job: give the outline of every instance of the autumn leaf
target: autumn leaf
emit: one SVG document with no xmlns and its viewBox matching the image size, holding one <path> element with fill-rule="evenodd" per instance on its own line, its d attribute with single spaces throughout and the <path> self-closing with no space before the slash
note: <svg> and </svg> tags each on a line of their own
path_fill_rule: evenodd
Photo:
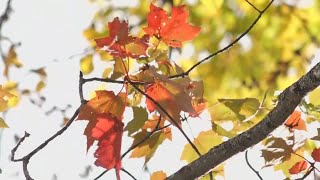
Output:
<svg viewBox="0 0 320 180">
<path fill-rule="evenodd" d="M 307 166 L 308 164 L 305 160 L 301 160 L 303 161 L 300 161 L 295 164 L 289 169 L 289 173 L 292 174 L 297 174 L 305 170 L 306 168 L 307 170 Z"/>
<path fill-rule="evenodd" d="M 312 157 L 315 161 L 320 162 L 320 148 L 315 148 L 312 153 L 311 155 Z"/>
<path fill-rule="evenodd" d="M 121 155 L 120 157 L 121 150 L 121 146 L 123 130 L 123 123 L 119 120 L 113 117 L 109 114 L 99 114 L 97 117 L 97 122 L 96 126 L 92 130 L 92 137 L 99 140 L 98 147 L 94 155 L 98 159 L 95 161 L 95 165 L 103 167 L 107 169 L 116 168 L 117 179 L 121 179 L 120 178 L 119 172 L 121 168 Z"/>
<path fill-rule="evenodd" d="M 89 54 L 81 58 L 80 63 L 80 68 L 82 73 L 86 75 L 87 74 L 91 73 L 92 72 L 94 68 L 93 63 L 93 55 L 91 54 Z"/>
<path fill-rule="evenodd" d="M 155 152 L 159 146 L 159 145 L 163 143 L 163 142 L 166 138 L 165 134 L 163 132 L 159 131 L 160 132 L 153 133 L 151 137 L 146 140 L 132 151 L 132 153 L 130 156 L 130 158 L 137 158 L 144 157 L 145 159 L 145 163 L 147 163 L 152 157 Z M 134 135 L 133 138 L 134 138 L 133 145 L 137 144 L 139 142 L 145 138 L 150 132 L 144 130 Z"/>
<path fill-rule="evenodd" d="M 16 46 L 15 45 L 11 45 L 9 49 L 9 51 L 7 55 L 6 57 L 5 55 L 4 64 L 5 66 L 3 75 L 7 77 L 9 76 L 9 68 L 12 66 L 14 66 L 18 68 L 22 67 L 22 64 L 20 60 L 18 59 L 17 54 L 15 48 Z"/>
<path fill-rule="evenodd" d="M 197 147 L 201 154 L 205 154 L 206 153 L 213 147 L 217 145 L 222 143 L 222 139 L 221 136 L 220 136 L 211 130 L 207 130 L 209 131 L 203 131 L 193 140 L 193 144 Z M 189 163 L 195 160 L 199 157 L 189 143 L 184 146 L 184 148 L 180 159 L 183 160 L 187 161 Z"/>
<path fill-rule="evenodd" d="M 5 123 L 4 118 L 3 120 L 0 116 L 0 128 L 8 128 L 8 125 Z"/>
<path fill-rule="evenodd" d="M 191 103 L 191 98 L 186 92 L 183 87 L 182 87 L 175 83 L 171 81 L 166 81 L 168 82 L 164 83 L 157 81 L 152 84 L 146 88 L 146 94 L 147 94 L 154 100 L 159 103 L 159 104 L 173 119 L 176 123 L 172 123 L 174 124 L 181 125 L 180 117 L 180 113 L 181 111 L 188 112 L 191 114 L 197 113 L 195 112 Z M 167 120 L 172 121 L 161 109 L 149 99 L 147 97 L 146 102 L 147 107 L 150 112 L 154 112 L 156 109 L 164 119 L 169 119 Z"/>
<path fill-rule="evenodd" d="M 148 114 L 145 108 L 139 107 L 132 107 L 133 113 L 133 119 L 130 121 L 129 122 L 125 128 L 128 132 L 128 134 L 129 136 L 133 134 L 135 132 L 139 130 L 145 123 L 148 119 Z"/>
<path fill-rule="evenodd" d="M 172 8 L 172 13 L 170 18 L 165 10 L 161 8 L 157 7 L 150 3 L 150 11 L 147 18 L 148 20 L 148 27 L 144 28 L 144 31 L 151 36 L 153 35 L 155 36 L 164 42 L 169 46 L 174 47 L 182 47 L 182 42 L 186 41 L 191 40 L 200 32 L 200 27 L 193 26 L 187 23 L 187 19 L 189 15 L 189 11 L 187 10 L 185 5 L 180 6 Z"/>
<path fill-rule="evenodd" d="M 301 119 L 301 112 L 299 111 L 294 111 L 290 116 L 286 122 L 285 123 L 285 127 L 286 125 L 289 129 L 291 133 L 293 130 L 294 129 L 301 130 L 305 130 L 306 132 L 307 128 L 306 130 L 306 125 L 304 121 L 304 120 Z"/>
<path fill-rule="evenodd" d="M 278 160 L 280 163 L 290 159 L 294 144 L 290 145 L 288 145 L 286 141 L 284 139 L 280 138 L 271 138 L 268 143 L 267 148 L 262 150 L 262 155 L 261 155 L 265 160 L 266 162 L 266 166 L 268 166 Z"/>
<path fill-rule="evenodd" d="M 109 35 L 108 37 L 100 38 L 99 39 L 95 39 L 96 43 L 99 48 L 102 48 L 108 52 L 113 56 L 115 57 L 119 57 L 123 58 L 128 57 L 137 58 L 147 56 L 146 51 L 149 46 L 148 44 L 149 38 L 148 34 L 142 37 L 143 38 L 138 38 L 130 36 L 129 35 L 129 31 L 128 24 L 129 23 L 124 20 L 122 21 L 121 22 L 117 16 L 113 21 L 108 23 Z"/>
<path fill-rule="evenodd" d="M 166 172 L 165 174 L 163 171 L 155 171 L 157 172 L 153 172 L 150 177 L 150 180 L 163 180 L 167 178 Z"/>
<path fill-rule="evenodd" d="M 12 101 L 18 98 L 13 94 L 11 93 L 6 89 L 4 88 L 0 85 L 0 112 L 2 112 L 6 110 L 7 110 L 8 107 L 12 107 L 12 105 L 10 105 L 10 101 Z"/>
</svg>

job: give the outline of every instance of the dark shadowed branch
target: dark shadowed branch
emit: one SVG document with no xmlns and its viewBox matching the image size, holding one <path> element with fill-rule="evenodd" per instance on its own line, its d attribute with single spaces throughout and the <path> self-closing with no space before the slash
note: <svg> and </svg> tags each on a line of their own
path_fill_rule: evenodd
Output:
<svg viewBox="0 0 320 180">
<path fill-rule="evenodd" d="M 284 123 L 289 116 L 299 104 L 305 95 L 313 90 L 320 85 L 320 63 L 318 63 L 306 74 L 293 84 L 287 88 L 280 94 L 277 105 L 272 110 L 266 117 L 252 128 L 229 140 L 211 149 L 205 154 L 196 160 L 187 165 L 183 167 L 175 173 L 168 177 L 168 179 L 175 179 L 179 180 L 194 179 L 204 174 L 214 168 L 221 163 L 238 153 L 241 152 L 265 139 L 271 132 Z"/>
</svg>

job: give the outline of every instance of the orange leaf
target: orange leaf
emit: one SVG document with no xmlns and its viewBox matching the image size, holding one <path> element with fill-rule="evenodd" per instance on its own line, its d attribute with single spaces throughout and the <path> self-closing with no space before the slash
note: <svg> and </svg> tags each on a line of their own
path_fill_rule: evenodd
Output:
<svg viewBox="0 0 320 180">
<path fill-rule="evenodd" d="M 285 121 L 285 125 L 289 128 L 290 132 L 291 132 L 294 130 L 292 129 L 303 130 L 307 131 L 305 122 L 301 118 L 301 112 L 299 111 L 294 111 L 290 116 L 286 122 Z"/>
<path fill-rule="evenodd" d="M 129 31 L 128 24 L 129 23 L 124 20 L 122 21 L 121 22 L 117 16 L 113 21 L 108 23 L 109 32 L 110 32 L 108 37 L 100 38 L 95 40 L 98 47 L 103 48 L 111 54 L 112 56 L 117 57 L 125 58 L 126 57 L 138 58 L 141 56 L 147 56 L 146 51 L 149 45 L 148 46 L 149 37 L 150 36 L 146 35 L 141 38 L 137 38 L 130 36 L 129 35 Z"/>
<path fill-rule="evenodd" d="M 189 15 L 189 11 L 187 10 L 185 5 L 180 6 L 172 8 L 172 13 L 170 18 L 167 13 L 167 12 L 162 9 L 151 4 L 150 7 L 150 12 L 147 17 L 148 21 L 148 27 L 144 28 L 144 31 L 151 36 L 153 35 L 160 39 L 164 42 L 169 46 L 174 47 L 181 47 L 183 41 L 192 40 L 200 31 L 200 27 L 193 26 L 187 23 L 187 19 Z"/>
<path fill-rule="evenodd" d="M 298 162 L 289 169 L 289 173 L 292 174 L 297 174 L 301 172 L 306 169 L 307 169 L 307 167 L 308 163 L 304 160 Z"/>
<path fill-rule="evenodd" d="M 150 180 L 163 180 L 167 178 L 166 172 L 165 174 L 163 171 L 157 171 L 151 174 L 153 175 L 150 176 Z"/>
<path fill-rule="evenodd" d="M 159 103 L 160 106 L 172 117 L 179 126 L 181 125 L 180 117 L 180 113 L 181 111 L 188 112 L 191 114 L 196 113 L 193 108 L 191 102 L 191 97 L 185 92 L 184 88 L 177 85 L 172 82 L 168 81 L 165 85 L 158 81 L 157 81 L 146 88 L 146 93 L 154 100 Z M 163 118 L 171 121 L 171 120 L 161 109 L 161 108 L 154 104 L 151 100 L 147 98 L 146 101 L 147 109 L 151 112 L 152 112 L 156 110 L 160 113 Z"/>
<path fill-rule="evenodd" d="M 320 162 L 320 148 L 315 148 L 312 153 L 311 155 L 315 161 Z"/>
</svg>

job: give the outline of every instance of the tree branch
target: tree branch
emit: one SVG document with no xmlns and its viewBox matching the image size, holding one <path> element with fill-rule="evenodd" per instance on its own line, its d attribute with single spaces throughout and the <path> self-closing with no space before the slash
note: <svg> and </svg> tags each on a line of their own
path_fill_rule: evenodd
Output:
<svg viewBox="0 0 320 180">
<path fill-rule="evenodd" d="M 250 129 L 231 139 L 211 149 L 205 154 L 196 160 L 187 165 L 183 167 L 175 173 L 168 177 L 169 180 L 174 179 L 182 180 L 189 179 L 194 179 L 204 174 L 218 165 L 231 157 L 236 154 L 243 151 L 248 148 L 258 143 L 264 139 L 274 130 L 278 127 L 283 124 L 288 117 L 294 110 L 299 104 L 305 95 L 313 90 L 320 85 L 320 63 L 318 63 L 305 75 L 293 84 L 284 90 L 280 95 L 276 107 L 260 122 Z"/>
</svg>

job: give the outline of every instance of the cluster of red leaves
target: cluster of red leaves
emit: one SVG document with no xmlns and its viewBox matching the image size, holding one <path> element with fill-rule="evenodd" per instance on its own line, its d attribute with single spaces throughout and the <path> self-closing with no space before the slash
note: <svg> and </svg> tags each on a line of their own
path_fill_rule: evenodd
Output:
<svg viewBox="0 0 320 180">
<path fill-rule="evenodd" d="M 306 160 L 302 160 L 300 161 L 295 164 L 289 169 L 289 173 L 292 174 L 297 174 L 307 169 L 308 165 L 308 162 Z M 320 148 L 315 148 L 312 153 L 311 155 L 315 162 L 320 162 Z M 311 163 L 311 166 L 314 166 L 314 163 Z"/>
<path fill-rule="evenodd" d="M 146 34 L 141 37 L 134 37 L 129 35 L 129 31 L 128 22 L 117 17 L 113 21 L 108 23 L 109 36 L 101 38 L 95 40 L 98 47 L 106 51 L 115 58 L 120 58 L 122 62 L 124 58 L 131 58 L 136 59 L 148 57 L 147 50 L 150 46 L 149 37 L 154 36 L 171 47 L 181 47 L 183 42 L 193 39 L 199 33 L 200 29 L 187 23 L 189 13 L 185 6 L 173 7 L 171 17 L 168 16 L 167 12 L 162 9 L 151 4 L 150 11 L 147 18 L 148 22 L 148 27 L 144 28 Z M 121 158 L 120 154 L 123 129 L 122 117 L 125 109 L 127 98 L 127 93 L 120 93 L 116 95 L 111 91 L 96 91 L 96 97 L 87 102 L 81 109 L 77 119 L 88 120 L 89 122 L 84 132 L 87 137 L 87 150 L 91 147 L 94 141 L 98 141 L 98 147 L 94 155 L 97 159 L 95 164 L 108 169 L 115 168 L 117 172 L 117 178 L 120 179 L 119 172 L 121 168 Z M 180 111 L 188 112 L 192 116 L 197 116 L 205 107 L 205 101 L 202 97 L 203 93 L 195 98 L 195 96 L 190 96 L 190 92 L 194 91 L 194 87 L 188 89 L 187 86 L 182 86 L 169 80 L 164 82 L 158 79 L 154 73 L 155 82 L 145 88 L 147 94 L 164 108 L 164 111 L 157 105 L 147 98 L 146 103 L 149 112 L 158 111 L 165 121 L 175 119 L 180 127 Z M 167 139 L 171 139 L 171 128 L 164 128 L 163 131 Z M 171 118 L 164 112 L 165 110 Z M 163 122 L 160 126 L 164 126 Z"/>
</svg>

